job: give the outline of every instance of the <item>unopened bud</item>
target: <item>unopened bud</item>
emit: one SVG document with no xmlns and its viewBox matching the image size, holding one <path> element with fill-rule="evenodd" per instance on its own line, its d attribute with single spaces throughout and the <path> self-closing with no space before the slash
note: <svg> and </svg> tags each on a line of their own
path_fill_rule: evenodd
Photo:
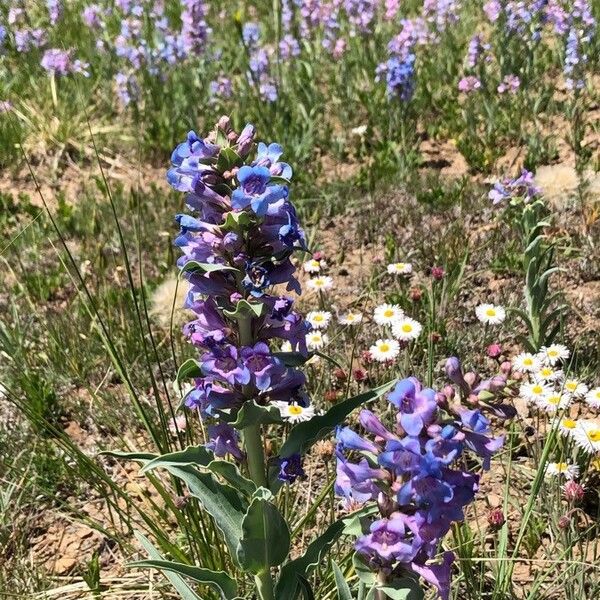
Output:
<svg viewBox="0 0 600 600">
<path fill-rule="evenodd" d="M 433 279 L 437 280 L 441 280 L 445 275 L 445 271 L 442 267 L 434 266 L 431 270 L 431 275 Z"/>
<path fill-rule="evenodd" d="M 342 368 L 336 367 L 333 372 L 334 377 L 337 379 L 341 381 L 345 381 L 347 379 L 347 375 L 345 371 Z"/>
<path fill-rule="evenodd" d="M 358 382 L 362 382 L 367 380 L 368 378 L 368 373 L 365 369 L 359 368 L 357 368 L 353 370 L 352 375 L 354 380 Z"/>
<path fill-rule="evenodd" d="M 584 486 L 572 480 L 566 483 L 563 488 L 564 496 L 568 503 L 575 503 L 579 502 L 584 499 L 585 491 Z"/>
<path fill-rule="evenodd" d="M 487 355 L 491 358 L 498 358 L 502 353 L 502 349 L 500 345 L 496 343 L 493 343 L 487 347 Z"/>
<path fill-rule="evenodd" d="M 570 515 L 568 514 L 564 514 L 566 515 L 563 515 L 559 518 L 557 523 L 559 528 L 563 530 L 569 528 L 571 521 Z"/>
<path fill-rule="evenodd" d="M 410 298 L 413 302 L 417 302 L 421 300 L 423 294 L 422 289 L 417 287 L 414 287 L 410 289 L 409 294 Z"/>
<path fill-rule="evenodd" d="M 487 518 L 489 525 L 495 528 L 500 528 L 506 522 L 505 516 L 503 510 L 499 507 L 491 509 Z"/>
<path fill-rule="evenodd" d="M 329 402 L 330 403 L 334 403 L 337 401 L 338 397 L 338 392 L 335 390 L 329 390 L 325 392 L 324 397 L 325 401 Z"/>
<path fill-rule="evenodd" d="M 173 502 L 174 500 L 174 504 L 179 510 L 183 510 L 187 504 L 189 500 L 189 495 L 186 495 L 182 496 L 175 496 Z"/>
<path fill-rule="evenodd" d="M 507 375 L 510 374 L 510 373 L 512 369 L 512 365 L 510 361 L 505 361 L 500 364 L 500 368 L 501 372 Z"/>
</svg>

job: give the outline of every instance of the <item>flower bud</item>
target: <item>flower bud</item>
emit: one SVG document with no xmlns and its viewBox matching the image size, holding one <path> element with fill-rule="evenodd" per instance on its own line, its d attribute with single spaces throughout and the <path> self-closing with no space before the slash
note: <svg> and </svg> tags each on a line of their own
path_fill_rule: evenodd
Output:
<svg viewBox="0 0 600 600">
<path fill-rule="evenodd" d="M 460 387 L 465 394 L 469 391 L 470 387 L 463 375 L 460 360 L 456 357 L 450 357 L 446 360 L 445 367 L 445 372 L 448 379 Z"/>
<path fill-rule="evenodd" d="M 222 115 L 219 119 L 217 123 L 217 127 L 226 133 L 229 133 L 231 130 L 231 122 L 230 118 L 226 115 Z"/>
<path fill-rule="evenodd" d="M 559 528 L 563 530 L 567 529 L 570 525 L 571 521 L 570 514 L 566 514 L 561 516 L 558 520 L 557 524 Z"/>
<path fill-rule="evenodd" d="M 352 375 L 354 380 L 358 382 L 362 382 L 367 380 L 368 378 L 368 373 L 365 369 L 359 368 L 357 368 L 353 370 Z"/>
<path fill-rule="evenodd" d="M 361 352 L 361 360 L 366 363 L 368 364 L 372 362 L 373 360 L 371 353 L 367 350 Z"/>
<path fill-rule="evenodd" d="M 243 158 L 245 158 L 251 150 L 254 143 L 254 139 L 256 132 L 255 128 L 252 124 L 247 124 L 242 131 L 238 139 L 237 148 L 237 153 Z"/>
<path fill-rule="evenodd" d="M 506 520 L 503 510 L 499 506 L 489 511 L 487 518 L 489 524 L 494 528 L 499 528 L 503 526 Z"/>
<path fill-rule="evenodd" d="M 507 375 L 511 373 L 512 365 L 510 361 L 505 361 L 501 363 L 500 368 L 501 372 Z"/>
<path fill-rule="evenodd" d="M 334 403 L 337 401 L 338 397 L 338 392 L 335 390 L 327 390 L 324 395 L 325 402 L 326 401 L 330 403 Z"/>
<path fill-rule="evenodd" d="M 438 343 L 442 340 L 442 336 L 439 332 L 433 331 L 430 336 L 432 343 Z"/>
<path fill-rule="evenodd" d="M 325 256 L 324 252 L 320 251 L 317 251 L 313 253 L 312 258 L 317 261 L 321 261 L 324 260 Z"/>
<path fill-rule="evenodd" d="M 584 499 L 585 492 L 584 487 L 580 484 L 572 480 L 566 483 L 563 487 L 564 497 L 567 502 L 571 503 L 575 503 L 579 502 Z"/>
<path fill-rule="evenodd" d="M 478 379 L 478 377 L 476 373 L 472 372 L 467 372 L 464 377 L 467 384 L 471 387 L 475 385 Z"/>
<path fill-rule="evenodd" d="M 442 391 L 447 400 L 452 400 L 455 396 L 455 389 L 450 385 L 445 385 Z"/>
<path fill-rule="evenodd" d="M 495 393 L 503 390 L 506 385 L 506 376 L 498 375 L 491 378 L 489 386 L 490 391 Z"/>
<path fill-rule="evenodd" d="M 497 358 L 502 354 L 502 350 L 501 346 L 497 343 L 492 343 L 494 344 L 489 345 L 486 350 L 487 354 L 490 358 Z"/>
<path fill-rule="evenodd" d="M 413 302 L 417 302 L 421 300 L 423 294 L 422 289 L 417 287 L 414 287 L 410 289 L 409 294 L 410 298 Z"/>
<path fill-rule="evenodd" d="M 445 275 L 445 271 L 442 267 L 434 266 L 431 270 L 431 275 L 434 280 L 442 280 Z"/>
<path fill-rule="evenodd" d="M 345 371 L 342 368 L 336 367 L 333 372 L 333 376 L 338 380 L 340 381 L 344 381 L 347 379 L 347 375 Z"/>
</svg>

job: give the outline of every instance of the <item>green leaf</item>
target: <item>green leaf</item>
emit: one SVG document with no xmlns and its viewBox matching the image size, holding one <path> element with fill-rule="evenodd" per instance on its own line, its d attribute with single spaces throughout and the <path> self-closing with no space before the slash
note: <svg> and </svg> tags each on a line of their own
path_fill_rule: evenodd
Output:
<svg viewBox="0 0 600 600">
<path fill-rule="evenodd" d="M 355 537 L 359 537 L 363 535 L 368 527 L 366 529 L 364 526 L 365 519 L 377 513 L 379 509 L 374 505 L 371 506 L 367 505 L 351 514 L 342 520 L 344 525 L 343 534 Z"/>
<path fill-rule="evenodd" d="M 357 408 L 380 397 L 391 389 L 395 385 L 396 379 L 367 392 L 350 398 L 333 406 L 325 414 L 314 417 L 307 421 L 301 423 L 292 429 L 279 453 L 280 457 L 288 457 L 297 453 L 303 454 L 318 441 L 324 438 L 332 432 L 337 425 L 341 424 L 350 413 Z"/>
<path fill-rule="evenodd" d="M 259 424 L 277 424 L 282 423 L 281 413 L 277 407 L 273 405 L 265 406 L 258 405 L 254 400 L 248 400 L 243 404 L 241 409 L 237 413 L 235 419 L 231 424 L 233 427 L 240 430 L 252 425 Z M 226 419 L 228 415 L 221 413 Z"/>
<path fill-rule="evenodd" d="M 161 467 L 166 468 L 172 466 L 196 466 L 205 468 L 213 473 L 221 476 L 236 489 L 241 491 L 250 496 L 256 491 L 256 485 L 250 480 L 242 476 L 235 464 L 229 462 L 224 460 L 215 459 L 214 454 L 203 445 L 188 447 L 182 451 L 170 453 L 158 456 L 154 455 L 148 455 L 151 459 L 141 468 L 140 473 L 144 473 L 153 469 Z"/>
<path fill-rule="evenodd" d="M 233 148 L 229 146 L 221 147 L 217 161 L 217 170 L 221 172 L 230 171 L 234 167 L 239 167 L 243 165 L 243 161 L 242 159 Z"/>
<path fill-rule="evenodd" d="M 373 593 L 378 590 L 382 592 L 391 600 L 422 600 L 424 596 L 422 589 L 416 580 L 407 577 L 395 580 L 384 585 L 377 586 L 370 591 Z M 370 595 L 366 597 L 369 599 Z"/>
<path fill-rule="evenodd" d="M 287 367 L 297 367 L 301 366 L 307 362 L 311 359 L 314 353 L 310 353 L 306 356 L 298 352 L 274 352 L 272 355 L 282 361 Z"/>
<path fill-rule="evenodd" d="M 234 311 L 224 310 L 223 313 L 228 317 L 234 319 L 243 319 L 249 316 L 256 318 L 260 317 L 262 315 L 264 308 L 264 304 L 261 302 L 249 302 L 243 299 L 237 302 L 236 308 Z"/>
<path fill-rule="evenodd" d="M 231 211 L 226 214 L 225 220 L 221 227 L 221 228 L 227 231 L 235 230 L 240 227 L 244 227 L 248 225 L 252 220 L 251 216 L 248 212 L 244 211 L 237 212 Z"/>
<path fill-rule="evenodd" d="M 267 572 L 270 567 L 280 565 L 288 556 L 290 545 L 290 533 L 286 522 L 275 505 L 267 500 L 272 496 L 270 492 L 264 488 L 259 488 L 255 493 L 254 497 L 242 521 L 242 535 L 237 548 L 237 558 L 242 568 L 256 575 L 262 573 Z"/>
<path fill-rule="evenodd" d="M 102 455 L 109 456 L 122 459 L 133 460 L 137 461 L 144 462 L 152 460 L 158 456 L 152 453 L 138 452 L 107 451 L 103 451 L 98 454 Z"/>
<path fill-rule="evenodd" d="M 218 528 L 222 531 L 226 543 L 232 556 L 236 557 L 236 551 L 242 531 L 241 527 L 244 516 L 248 508 L 247 501 L 240 496 L 237 490 L 227 484 L 219 483 L 211 473 L 201 472 L 190 466 L 183 466 L 163 465 L 165 469 L 175 476 L 183 480 L 187 485 L 191 495 L 198 499 L 205 511 L 213 517 Z"/>
<path fill-rule="evenodd" d="M 188 577 L 196 582 L 204 584 L 218 591 L 224 600 L 234 600 L 237 596 L 237 586 L 234 580 L 226 573 L 222 571 L 215 571 L 182 563 L 173 562 L 166 560 L 144 560 L 134 562 L 127 565 L 128 567 L 137 568 L 150 568 L 169 572 Z"/>
<path fill-rule="evenodd" d="M 369 589 L 377 585 L 377 577 L 371 568 L 367 565 L 359 554 L 356 552 L 354 552 L 352 560 L 355 571 L 358 576 L 360 581 L 365 584 Z"/>
<path fill-rule="evenodd" d="M 311 542 L 302 556 L 286 563 L 281 569 L 280 574 L 275 591 L 275 595 L 278 600 L 294 600 L 297 598 L 298 588 L 301 584 L 301 578 L 308 576 L 314 567 L 320 563 L 322 557 L 338 539 L 344 530 L 344 522 L 340 520 L 335 522 L 326 529 L 321 535 Z"/>
<path fill-rule="evenodd" d="M 201 271 L 205 273 L 217 272 L 218 271 L 230 271 L 239 272 L 236 268 L 228 265 L 217 263 L 203 263 L 193 260 L 188 262 L 181 268 L 181 272 L 197 271 Z"/>
<path fill-rule="evenodd" d="M 195 359 L 191 358 L 182 363 L 177 372 L 176 381 L 179 382 L 184 379 L 203 377 L 203 373 L 199 364 Z"/>
<path fill-rule="evenodd" d="M 193 590 L 180 575 L 172 571 L 168 571 L 164 574 L 181 597 L 182 600 L 202 600 Z M 133 531 L 137 540 L 149 555 L 151 559 L 159 561 L 164 561 L 164 557 L 143 534 L 137 531 Z"/>
<path fill-rule="evenodd" d="M 344 577 L 344 576 L 336 562 L 332 560 L 332 566 L 336 583 L 336 586 L 339 600 L 353 600 L 351 591 Z"/>
<path fill-rule="evenodd" d="M 214 454 L 203 445 L 199 445 L 186 447 L 184 450 L 158 456 L 144 465 L 140 471 L 141 474 L 158 467 L 183 466 L 197 465 L 198 466 L 207 466 L 210 462 L 214 460 Z"/>
</svg>

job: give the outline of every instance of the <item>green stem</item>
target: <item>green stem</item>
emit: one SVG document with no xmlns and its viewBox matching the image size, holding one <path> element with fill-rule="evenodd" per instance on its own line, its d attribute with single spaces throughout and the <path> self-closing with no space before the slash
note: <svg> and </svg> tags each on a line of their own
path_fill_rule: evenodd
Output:
<svg viewBox="0 0 600 600">
<path fill-rule="evenodd" d="M 259 487 L 268 487 L 266 472 L 266 465 L 262 433 L 262 429 L 260 424 L 255 424 L 243 429 L 243 441 L 247 459 L 248 471 L 253 482 Z M 269 569 L 254 576 L 259 600 L 274 600 L 274 594 L 273 581 Z M 252 318 L 248 316 L 239 320 L 239 336 L 240 346 L 249 346 L 253 344 L 252 333 Z M 244 397 L 249 401 L 251 394 L 244 388 Z"/>
</svg>

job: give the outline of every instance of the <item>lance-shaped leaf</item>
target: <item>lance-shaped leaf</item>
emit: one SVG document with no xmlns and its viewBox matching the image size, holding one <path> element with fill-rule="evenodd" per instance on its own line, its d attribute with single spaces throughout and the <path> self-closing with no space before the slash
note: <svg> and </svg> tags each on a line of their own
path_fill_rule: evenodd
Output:
<svg viewBox="0 0 600 600">
<path fill-rule="evenodd" d="M 232 556 L 236 557 L 236 551 L 242 531 L 242 521 L 248 508 L 246 500 L 240 496 L 237 490 L 230 486 L 219 482 L 210 472 L 200 472 L 192 466 L 182 466 L 164 465 L 165 469 L 175 476 L 183 480 L 187 485 L 191 495 L 198 499 L 203 507 L 214 519 L 217 526 L 221 531 Z"/>
<path fill-rule="evenodd" d="M 392 381 L 362 394 L 347 399 L 330 408 L 325 414 L 314 417 L 307 421 L 301 423 L 294 427 L 288 436 L 279 453 L 280 457 L 287 457 L 298 453 L 303 454 L 315 443 L 328 435 L 355 409 L 378 398 L 390 390 L 397 381 Z"/>
<path fill-rule="evenodd" d="M 241 319 L 251 316 L 249 317 L 257 318 L 261 316 L 264 310 L 264 304 L 261 302 L 249 302 L 243 299 L 237 302 L 236 307 L 234 311 L 227 310 L 223 310 L 223 313 L 228 317 L 234 319 Z"/>
<path fill-rule="evenodd" d="M 322 534 L 310 543 L 303 556 L 288 562 L 281 568 L 280 574 L 275 591 L 276 598 L 279 600 L 296 600 L 299 591 L 302 587 L 302 582 L 319 563 L 324 555 L 338 539 L 342 533 L 345 526 L 343 521 L 336 521 Z"/>
<path fill-rule="evenodd" d="M 273 356 L 277 358 L 283 362 L 285 366 L 290 367 L 297 367 L 301 366 L 307 362 L 315 354 L 311 353 L 304 355 L 298 352 L 274 352 Z"/>
<path fill-rule="evenodd" d="M 268 571 L 270 567 L 280 565 L 288 556 L 290 544 L 290 533 L 286 522 L 275 505 L 268 500 L 273 496 L 266 488 L 258 488 L 241 524 L 242 533 L 237 550 L 237 559 L 243 569 L 254 574 L 260 574 Z"/>
<path fill-rule="evenodd" d="M 229 422 L 235 428 L 240 430 L 252 425 L 261 424 L 275 424 L 282 423 L 281 413 L 277 407 L 273 405 L 265 406 L 258 405 L 254 400 L 248 400 L 243 404 L 241 409 L 236 413 L 235 420 L 230 421 L 227 414 L 223 412 L 220 413 L 223 418 Z"/>
<path fill-rule="evenodd" d="M 179 382 L 185 379 L 203 377 L 203 373 L 199 364 L 196 360 L 191 358 L 182 363 L 177 372 L 176 381 Z"/>
<path fill-rule="evenodd" d="M 201 599 L 180 575 L 171 571 L 166 571 L 165 575 L 180 596 L 182 600 L 201 600 Z M 152 560 L 160 561 L 164 561 L 164 557 L 144 535 L 135 530 L 134 534 L 137 540 L 149 555 Z"/>
<path fill-rule="evenodd" d="M 205 467 L 215 459 L 214 454 L 204 446 L 199 445 L 195 446 L 190 446 L 181 451 L 173 452 L 158 456 L 147 463 L 143 466 L 140 472 L 143 473 L 158 467 L 183 466 L 197 465 Z"/>
<path fill-rule="evenodd" d="M 423 600 L 424 596 L 422 589 L 414 579 L 408 578 L 402 578 L 386 584 L 373 587 L 367 596 L 366 600 L 374 600 L 380 596 L 376 596 L 378 591 L 382 592 L 385 596 L 391 600 Z"/>
<path fill-rule="evenodd" d="M 181 273 L 186 272 L 193 272 L 200 271 L 206 273 L 216 272 L 221 271 L 228 271 L 239 272 L 236 268 L 228 265 L 217 263 L 203 263 L 193 260 L 192 260 L 185 263 L 181 269 Z"/>
<path fill-rule="evenodd" d="M 342 572 L 336 562 L 332 560 L 332 566 L 336 583 L 336 586 L 339 600 L 353 600 L 352 594 L 347 582 Z"/>
<path fill-rule="evenodd" d="M 150 568 L 168 572 L 187 577 L 199 583 L 205 584 L 219 592 L 222 600 L 234 600 L 237 596 L 237 586 L 234 580 L 226 573 L 222 571 L 213 571 L 208 569 L 166 560 L 156 560 L 152 559 L 133 562 L 126 566 L 136 568 Z M 198 595 L 187 597 L 190 598 L 199 599 Z"/>
</svg>

